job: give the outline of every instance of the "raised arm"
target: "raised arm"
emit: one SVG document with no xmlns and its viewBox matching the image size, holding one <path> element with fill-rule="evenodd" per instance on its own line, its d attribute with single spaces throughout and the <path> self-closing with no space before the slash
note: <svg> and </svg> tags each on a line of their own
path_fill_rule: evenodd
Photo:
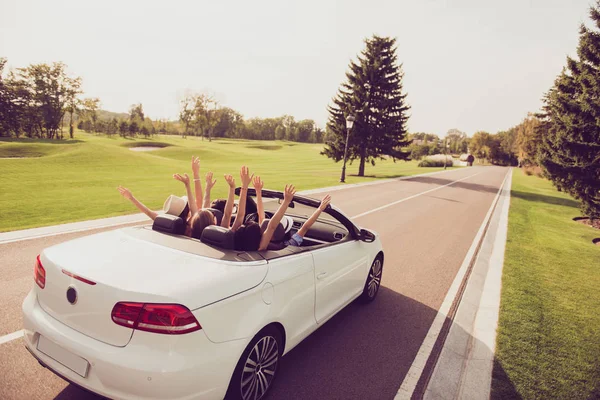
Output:
<svg viewBox="0 0 600 400">
<path fill-rule="evenodd" d="M 192 161 L 191 163 L 194 181 L 195 203 L 197 209 L 201 209 L 203 206 L 203 198 L 201 181 L 199 173 L 200 166 L 199 157 L 192 156 Z"/>
<path fill-rule="evenodd" d="M 206 183 L 204 200 L 203 203 L 202 208 L 209 208 L 211 203 L 211 190 L 214 185 L 215 185 L 216 181 L 216 179 L 213 180 L 213 173 L 209 171 L 209 172 L 206 173 L 205 177 Z"/>
<path fill-rule="evenodd" d="M 118 190 L 122 196 L 132 202 L 139 210 L 145 214 L 153 220 L 159 215 L 157 213 L 151 210 L 142 203 L 135 198 L 129 189 L 125 188 L 121 186 L 118 186 Z"/>
<path fill-rule="evenodd" d="M 235 189 L 235 179 L 229 174 L 225 174 L 224 177 L 225 181 L 229 184 L 229 192 L 224 212 L 224 215 L 222 219 L 221 226 L 226 228 L 230 228 L 230 224 L 233 207 L 234 203 Z"/>
<path fill-rule="evenodd" d="M 315 210 L 311 216 L 303 225 L 298 231 L 297 234 L 303 238 L 310 228 L 318 218 L 322 211 L 326 209 L 326 207 L 330 204 L 331 200 L 331 195 L 326 195 L 321 201 L 320 206 Z"/>
<path fill-rule="evenodd" d="M 242 184 L 238 204 L 238 210 L 233 224 L 231 228 L 234 232 L 243 224 L 245 216 L 246 204 L 246 199 L 247 195 L 248 187 L 252 179 L 246 166 L 242 166 L 240 172 L 240 176 Z"/>
<path fill-rule="evenodd" d="M 194 199 L 194 196 L 191 190 L 189 176 L 186 174 L 182 175 L 178 174 L 173 174 L 173 178 L 185 184 L 188 199 L 188 203 L 190 210 L 192 216 L 194 216 L 196 213 L 198 209 L 196 203 Z"/>
<path fill-rule="evenodd" d="M 283 201 L 276 212 L 270 220 L 266 230 L 263 234 L 261 240 L 258 251 L 266 250 L 277 227 L 284 215 L 296 192 L 294 185 L 286 185 L 284 193 L 284 197 Z"/>
<path fill-rule="evenodd" d="M 255 176 L 252 181 L 256 194 L 256 198 L 258 218 L 259 219 L 258 223 L 261 225 L 265 217 L 264 208 L 262 198 L 262 189 L 264 186 L 264 184 L 260 177 L 261 176 Z"/>
</svg>

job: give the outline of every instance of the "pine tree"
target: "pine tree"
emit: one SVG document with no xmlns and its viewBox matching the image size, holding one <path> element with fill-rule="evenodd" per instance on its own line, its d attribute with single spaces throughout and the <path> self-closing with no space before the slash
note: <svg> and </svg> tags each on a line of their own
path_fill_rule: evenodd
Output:
<svg viewBox="0 0 600 400">
<path fill-rule="evenodd" d="M 600 218 L 600 32 L 588 29 L 583 24 L 580 29 L 580 39 L 577 51 L 578 59 L 567 57 L 567 66 L 557 78 L 554 85 L 544 97 L 542 132 L 542 141 L 539 152 L 539 160 L 556 187 L 570 194 L 582 203 L 582 211 L 591 218 Z M 596 6 L 591 6 L 590 15 L 596 28 L 600 28 L 600 1 L 596 1 Z"/>
<path fill-rule="evenodd" d="M 403 74 L 401 66 L 397 64 L 396 47 L 396 39 L 374 36 L 365 41 L 366 47 L 358 58 L 358 62 L 352 61 L 349 66 L 350 71 L 346 73 L 347 82 L 343 83 L 328 110 L 330 115 L 327 125 L 330 136 L 322 154 L 337 161 L 343 160 L 346 137 L 346 117 L 351 114 L 355 116 L 356 120 L 348 138 L 348 160 L 360 159 L 358 176 L 364 176 L 366 161 L 375 166 L 375 160 L 390 157 L 394 160 L 405 160 L 409 158 L 409 152 L 402 149 L 410 144 L 407 134 L 408 111 L 410 107 L 406 104 L 406 94 L 402 93 L 402 82 Z"/>
</svg>

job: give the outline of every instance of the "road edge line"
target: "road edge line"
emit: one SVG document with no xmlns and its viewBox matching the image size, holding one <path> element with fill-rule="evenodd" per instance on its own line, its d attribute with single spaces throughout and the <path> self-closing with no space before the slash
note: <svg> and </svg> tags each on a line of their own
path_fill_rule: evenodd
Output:
<svg viewBox="0 0 600 400">
<path fill-rule="evenodd" d="M 455 277 L 429 329 L 427 334 L 424 339 L 411 366 L 398 390 L 394 400 L 408 400 L 412 397 L 441 331 L 455 301 L 460 293 L 459 290 L 463 287 L 467 272 L 475 259 L 482 240 L 489 224 L 491 217 L 506 183 L 510 170 L 505 175 L 505 176 L 491 205 Z"/>
<path fill-rule="evenodd" d="M 5 335 L 0 337 L 0 345 L 7 343 L 11 341 L 19 338 L 23 336 L 24 332 L 22 328 L 21 330 Z"/>
</svg>

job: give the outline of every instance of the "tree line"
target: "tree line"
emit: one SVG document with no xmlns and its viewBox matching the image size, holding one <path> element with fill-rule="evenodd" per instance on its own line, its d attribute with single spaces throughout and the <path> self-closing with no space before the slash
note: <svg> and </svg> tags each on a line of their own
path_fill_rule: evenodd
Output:
<svg viewBox="0 0 600 400">
<path fill-rule="evenodd" d="M 231 108 L 222 106 L 212 96 L 203 93 L 187 95 L 180 103 L 180 115 L 177 121 L 162 119 L 154 120 L 145 116 L 142 103 L 132 105 L 128 113 L 111 113 L 101 109 L 100 98 L 82 98 L 82 78 L 69 75 L 66 64 L 59 62 L 48 64 L 35 64 L 5 72 L 7 58 L 0 58 L 0 136 L 25 136 L 33 138 L 64 139 L 64 129 L 68 126 L 69 137 L 73 138 L 75 126 L 87 132 L 134 137 L 140 135 L 147 137 L 158 133 L 163 134 L 211 138 L 235 138 L 259 140 L 284 140 L 313 143 L 322 143 L 326 134 L 312 119 L 298 120 L 289 115 L 273 118 L 255 118 L 245 119 L 241 113 Z"/>
</svg>

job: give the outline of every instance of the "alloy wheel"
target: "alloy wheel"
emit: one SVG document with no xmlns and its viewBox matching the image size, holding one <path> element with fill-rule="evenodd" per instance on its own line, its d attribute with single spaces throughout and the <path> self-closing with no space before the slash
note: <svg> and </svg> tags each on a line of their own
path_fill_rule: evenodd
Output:
<svg viewBox="0 0 600 400">
<path fill-rule="evenodd" d="M 261 400 L 269 388 L 274 378 L 279 358 L 279 352 L 277 340 L 271 336 L 265 336 L 258 341 L 249 353 L 244 365 L 241 377 L 241 394 L 243 400 Z"/>
<path fill-rule="evenodd" d="M 367 288 L 369 297 L 372 298 L 376 295 L 378 290 L 380 286 L 382 274 L 382 265 L 381 261 L 378 257 L 372 265 L 371 269 L 369 273 L 369 278 Z"/>
</svg>

